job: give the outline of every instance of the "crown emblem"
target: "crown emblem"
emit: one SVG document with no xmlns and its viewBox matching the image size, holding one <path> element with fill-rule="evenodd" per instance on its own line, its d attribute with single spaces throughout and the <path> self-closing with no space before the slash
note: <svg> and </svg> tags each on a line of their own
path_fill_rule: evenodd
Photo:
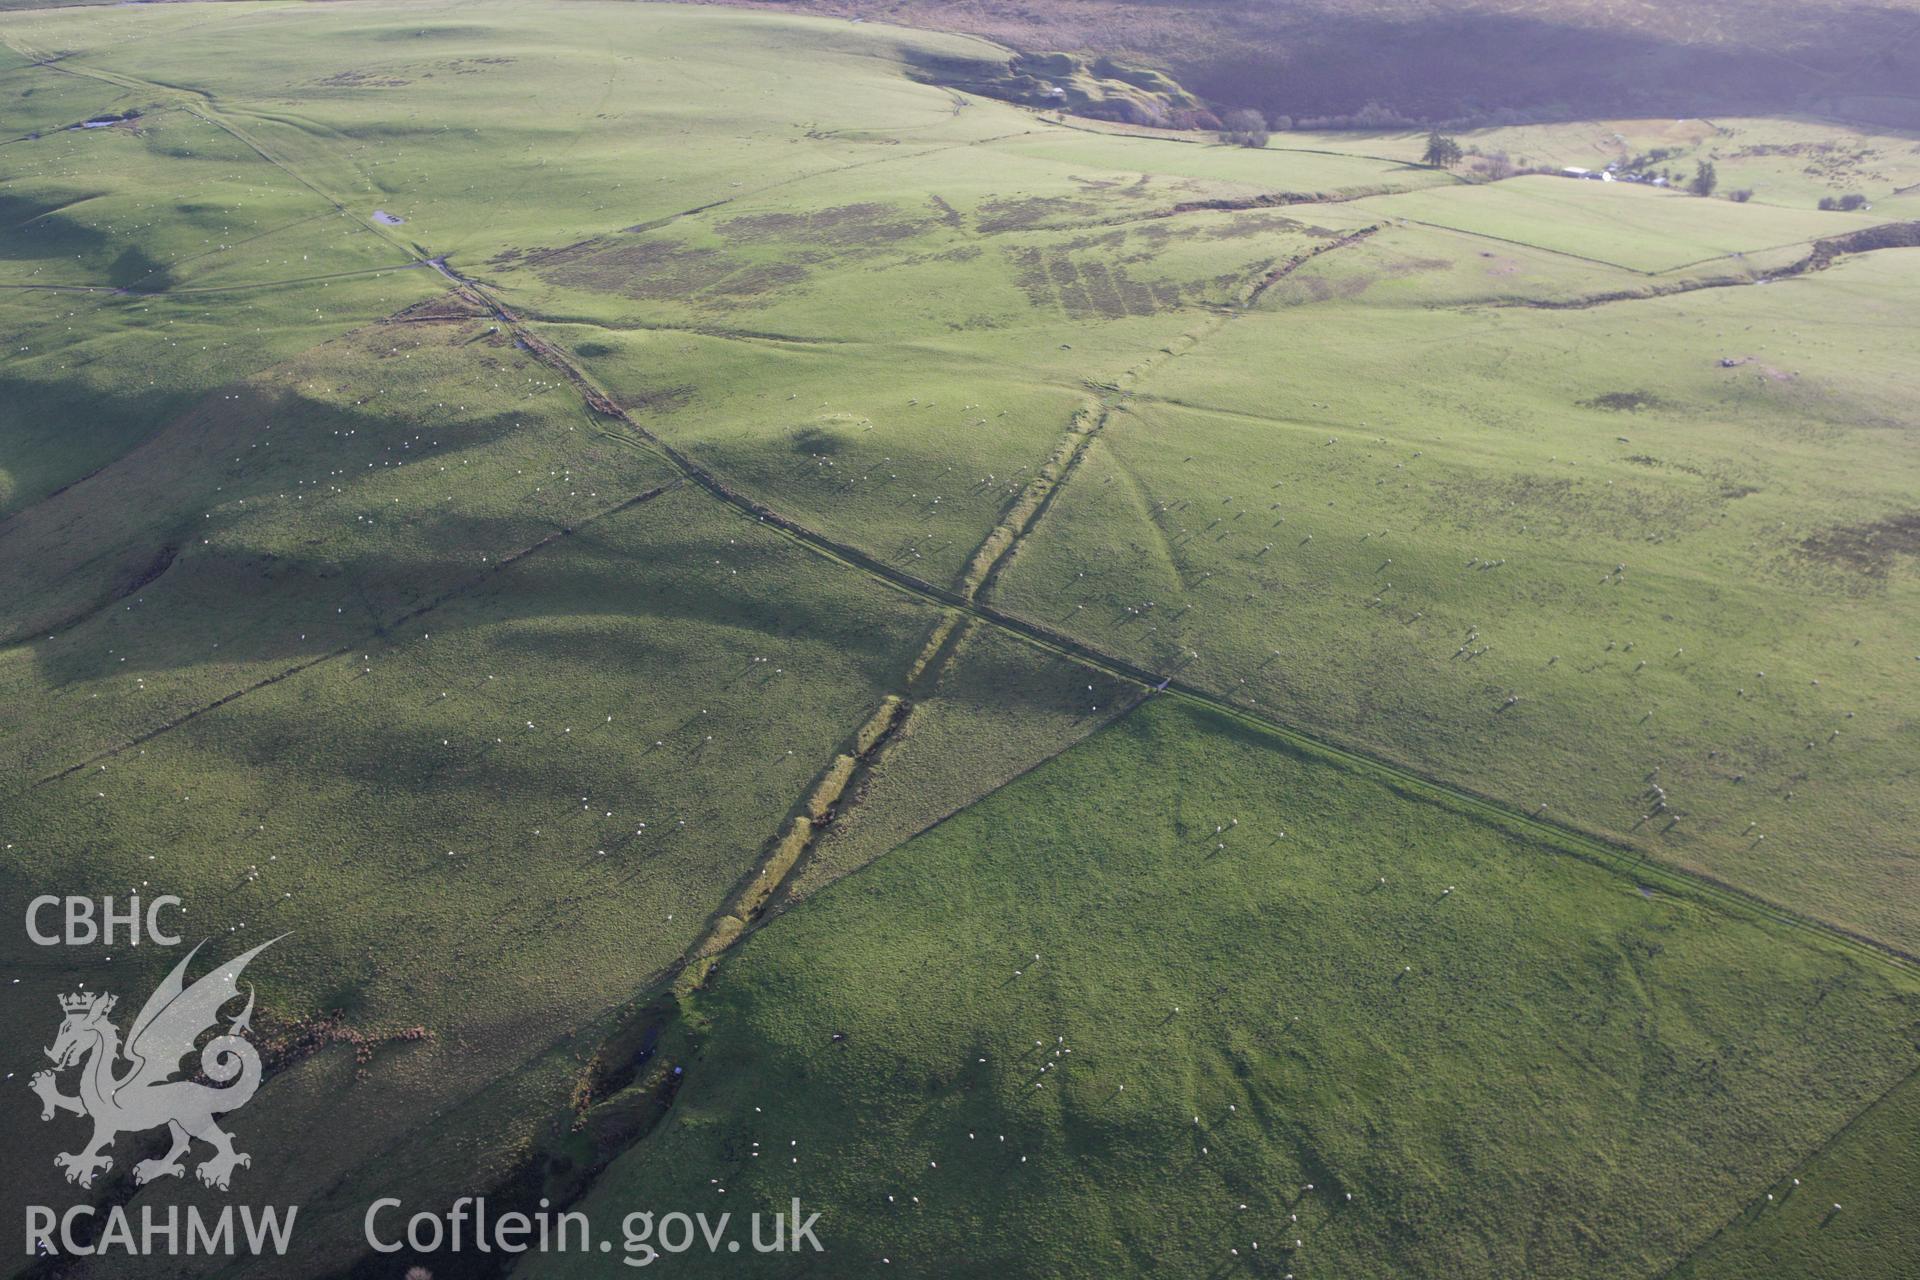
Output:
<svg viewBox="0 0 1920 1280">
<path fill-rule="evenodd" d="M 117 1135 L 157 1129 L 172 1136 L 173 1144 L 140 1142 L 154 1155 L 133 1165 L 131 1183 L 135 1187 L 188 1172 L 183 1160 L 197 1144 L 214 1150 L 194 1168 L 194 1177 L 205 1187 L 228 1191 L 236 1169 L 251 1165 L 251 1156 L 235 1149 L 233 1136 L 212 1122 L 245 1106 L 258 1091 L 264 1071 L 259 1052 L 248 1038 L 255 993 L 248 991 L 246 1009 L 236 1017 L 223 1018 L 221 1010 L 236 998 L 235 979 L 255 956 L 279 939 L 272 938 L 189 983 L 185 977 L 199 947 L 180 960 L 138 1008 L 122 1043 L 121 1029 L 108 1021 L 117 997 L 102 991 L 55 992 L 65 1017 L 45 1055 L 51 1066 L 33 1073 L 29 1085 L 40 1100 L 43 1121 L 63 1112 L 92 1119 L 92 1136 L 76 1150 L 54 1157 L 69 1182 L 91 1189 L 100 1174 L 113 1167 Z M 58 1078 L 69 1072 L 78 1074 L 78 1093 L 62 1093 Z M 197 1072 L 181 1065 L 197 1048 Z"/>
</svg>

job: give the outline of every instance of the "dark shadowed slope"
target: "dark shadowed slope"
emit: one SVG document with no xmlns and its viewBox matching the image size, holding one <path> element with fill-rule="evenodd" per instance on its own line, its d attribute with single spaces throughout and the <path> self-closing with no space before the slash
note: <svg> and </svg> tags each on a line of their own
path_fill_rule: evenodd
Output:
<svg viewBox="0 0 1920 1280">
<path fill-rule="evenodd" d="M 1920 10 L 1909 0 L 1857 5 L 1836 0 L 1701 0 L 1633 7 L 1599 0 L 1063 0 L 1038 7 L 1015 0 L 802 0 L 775 6 L 979 33 L 1024 51 L 1062 50 L 1133 54 L 1173 71 L 1189 89 L 1215 101 L 1293 117 L 1443 120 L 1635 114 L 1713 114 L 1801 110 L 1898 125 L 1920 124 Z"/>
</svg>

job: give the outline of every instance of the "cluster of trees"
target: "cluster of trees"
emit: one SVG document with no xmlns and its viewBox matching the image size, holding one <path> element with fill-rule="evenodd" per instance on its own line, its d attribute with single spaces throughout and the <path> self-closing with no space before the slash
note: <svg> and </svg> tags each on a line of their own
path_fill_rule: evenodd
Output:
<svg viewBox="0 0 1920 1280">
<path fill-rule="evenodd" d="M 1703 159 L 1698 162 L 1695 175 L 1689 183 L 1688 188 L 1695 195 L 1704 197 L 1710 196 L 1717 186 L 1717 172 L 1712 161 Z"/>
<path fill-rule="evenodd" d="M 1463 149 L 1454 138 L 1444 136 L 1436 130 L 1429 134 L 1425 151 L 1423 155 L 1423 163 L 1437 167 L 1452 168 L 1460 162 L 1464 155 Z"/>
<path fill-rule="evenodd" d="M 1221 140 L 1229 144 L 1255 148 L 1265 148 L 1270 138 L 1267 120 L 1258 110 L 1242 108 L 1227 113 L 1222 124 Z"/>
<path fill-rule="evenodd" d="M 1304 117 L 1299 123 L 1303 129 L 1333 131 L 1353 129 L 1371 130 L 1407 128 L 1415 127 L 1420 122 L 1403 114 L 1391 107 L 1376 101 L 1369 101 L 1357 111 L 1343 114 Z"/>
<path fill-rule="evenodd" d="M 1818 208 L 1824 211 L 1854 211 L 1865 207 L 1867 203 L 1866 196 L 1856 193 L 1851 193 L 1837 197 L 1829 196 L 1820 198 Z"/>
</svg>

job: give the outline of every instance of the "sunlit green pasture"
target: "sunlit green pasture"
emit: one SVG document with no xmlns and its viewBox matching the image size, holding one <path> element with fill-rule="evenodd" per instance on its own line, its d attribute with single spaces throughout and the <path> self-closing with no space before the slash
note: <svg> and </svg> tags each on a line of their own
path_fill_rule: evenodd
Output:
<svg viewBox="0 0 1920 1280">
<path fill-rule="evenodd" d="M 1479 188 L 1451 187 L 1358 201 L 1355 210 L 1468 232 L 1492 242 L 1512 242 L 1652 274 L 1704 261 L 1795 246 L 1885 221 L 1868 213 L 1841 214 L 1708 199 L 1641 185 L 1539 175 L 1521 177 Z"/>
<path fill-rule="evenodd" d="M 1308 292 L 1236 321 L 1123 399 L 1080 474 L 1002 582 L 1005 601 L 1024 613 L 1287 720 L 1304 720 L 1472 788 L 1626 840 L 1797 908 L 1911 947 L 1910 792 L 1913 576 L 1902 528 L 1911 508 L 1913 380 L 1896 351 L 1907 328 L 1903 284 L 1920 259 L 1902 251 L 1772 286 L 1729 288 L 1565 312 L 1509 307 L 1464 313 L 1393 304 L 1393 272 L 1378 273 L 1379 289 Z M 1442 286 L 1477 262 L 1429 269 Z"/>
<path fill-rule="evenodd" d="M 1914 1067 L 1915 990 L 1909 976 L 1661 890 L 1279 745 L 1233 721 L 1158 700 L 782 919 L 744 944 L 687 1015 L 708 1037 L 666 1122 L 612 1167 L 583 1205 L 598 1225 L 643 1205 L 739 1216 L 802 1205 L 823 1215 L 817 1229 L 833 1274 L 1651 1275 L 1687 1254 L 1781 1168 Z M 698 1274 L 784 1274 L 791 1260 L 694 1252 L 667 1261 Z M 542 1257 L 524 1268 L 531 1275 L 606 1275 L 599 1259 Z M 1835 1169 L 1808 1172 L 1803 1201 L 1838 1198 Z M 1798 1247 L 1825 1252 L 1796 1221 Z"/>
<path fill-rule="evenodd" d="M 1716 154 L 1751 204 L 1541 176 L 1490 183 L 1417 164 L 1424 134 L 1277 134 L 1263 150 L 1056 118 L 926 83 L 932 58 L 1009 56 L 975 38 L 715 6 L 394 2 L 35 7 L 0 15 L 0 902 L 15 920 L 35 893 L 178 893 L 213 955 L 289 932 L 251 971 L 277 1072 L 243 1119 L 248 1194 L 308 1206 L 287 1275 L 338 1276 L 363 1263 L 366 1202 L 588 1186 L 587 1208 L 750 1208 L 795 1194 L 825 1209 L 830 1274 L 1660 1275 L 1759 1276 L 1774 1257 L 1814 1274 L 1904 1275 L 1903 1203 L 1871 1169 L 1898 1140 L 1915 1029 L 1913 952 L 1915 510 L 1914 250 L 1877 250 L 1762 285 L 1821 239 L 1900 215 L 1816 213 L 1813 186 L 1906 181 L 1894 139 L 1835 131 L 1847 165 L 1794 176 L 1821 128 L 1804 120 L 1532 126 L 1462 140 L 1575 158 L 1602 133 Z M 54 955 L 0 933 L 5 1007 L 29 1071 L 61 990 L 108 983 L 130 1003 L 173 957 L 102 949 Z M 31 1095 L 0 1099 L 11 1204 L 64 1196 Z M 722 917 L 764 880 L 824 777 L 846 778 L 765 919 Z M 1861 1212 L 1834 1224 L 1753 1207 L 1789 1168 Z M 121 1182 L 93 1193 L 151 1204 L 183 1193 Z M 672 1053 L 688 1087 L 649 1093 Z"/>
</svg>

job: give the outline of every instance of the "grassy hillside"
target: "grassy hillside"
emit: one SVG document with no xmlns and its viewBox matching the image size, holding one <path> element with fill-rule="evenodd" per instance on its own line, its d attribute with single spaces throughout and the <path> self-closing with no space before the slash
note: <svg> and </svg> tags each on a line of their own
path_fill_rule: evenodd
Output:
<svg viewBox="0 0 1920 1280">
<path fill-rule="evenodd" d="M 1661 1274 L 1808 1142 L 1818 1142 L 1914 1066 L 1915 988 L 1909 976 L 1665 891 L 1276 743 L 1238 723 L 1159 699 L 745 943 L 688 1014 L 707 1034 L 667 1121 L 610 1170 L 584 1208 L 609 1222 L 631 1205 L 765 1212 L 797 1195 L 816 1211 L 835 1275 L 1315 1274 L 1348 1276 Z M 785 1274 L 789 1261 L 691 1254 L 673 1263 L 696 1273 Z M 604 1274 L 601 1264 L 576 1258 L 533 1262 L 531 1275 Z M 1844 1198 L 1826 1169 L 1808 1169 L 1802 1200 Z"/>
<path fill-rule="evenodd" d="M 1566 310 L 1505 306 L 1437 310 L 1422 301 L 1508 269 L 1494 240 L 1403 238 L 1398 227 L 1291 279 L 1262 312 L 1244 316 L 1121 400 L 1082 471 L 1003 579 L 1008 604 L 1099 645 L 1284 718 L 1302 718 L 1461 783 L 1620 837 L 1912 950 L 1906 785 L 1915 727 L 1902 691 L 1914 681 L 1912 561 L 1900 534 L 1911 495 L 1913 382 L 1898 358 L 1908 251 L 1765 287 L 1722 288 Z M 1630 283 L 1601 275 L 1589 287 L 1606 294 Z"/>
<path fill-rule="evenodd" d="M 1920 1151 L 1920 1078 L 1910 1075 L 1806 1161 L 1768 1183 L 1770 1189 L 1758 1195 L 1673 1273 L 1688 1280 L 1713 1280 L 1788 1274 L 1808 1277 L 1895 1274 L 1920 1252 L 1914 1233 L 1914 1155 Z"/>
<path fill-rule="evenodd" d="M 1778 1255 L 1890 1278 L 1911 1270 L 1902 1196 L 1875 1187 L 1913 1068 L 1915 551 L 1914 231 L 1899 208 L 1911 139 L 1761 115 L 1697 128 L 1641 120 L 1493 127 L 1463 140 L 1554 164 L 1666 146 L 1757 186 L 1751 202 L 1420 165 L 1418 130 L 1285 132 L 1260 149 L 1032 109 L 939 84 L 928 68 L 1004 64 L 1010 50 L 970 35 L 710 6 L 389 2 L 36 7 L 0 17 L 0 758 L 0 908 L 17 920 L 37 893 L 179 893 L 211 956 L 290 930 L 250 971 L 269 1080 L 234 1128 L 261 1156 L 235 1187 L 304 1208 L 293 1257 L 235 1274 L 468 1273 L 449 1258 L 372 1258 L 360 1222 L 373 1196 L 682 1207 L 795 1192 L 828 1206 L 832 1267 L 1059 1274 L 1589 1275 L 1750 1274 Z M 14 1074 L 34 1072 L 62 991 L 144 992 L 173 959 L 151 947 L 47 950 L 0 931 Z M 195 1184 L 132 1185 L 130 1139 L 96 1186 L 70 1187 L 49 1159 L 71 1135 L 18 1086 L 0 1092 L 7 1204 L 184 1203 Z M 1840 1230 L 1751 1209 L 1786 1170 L 1808 1168 L 1858 1211 Z M 1874 199 L 1854 214 L 1811 207 L 1842 186 Z M 779 1181 L 751 1151 L 798 1140 Z"/>
</svg>

